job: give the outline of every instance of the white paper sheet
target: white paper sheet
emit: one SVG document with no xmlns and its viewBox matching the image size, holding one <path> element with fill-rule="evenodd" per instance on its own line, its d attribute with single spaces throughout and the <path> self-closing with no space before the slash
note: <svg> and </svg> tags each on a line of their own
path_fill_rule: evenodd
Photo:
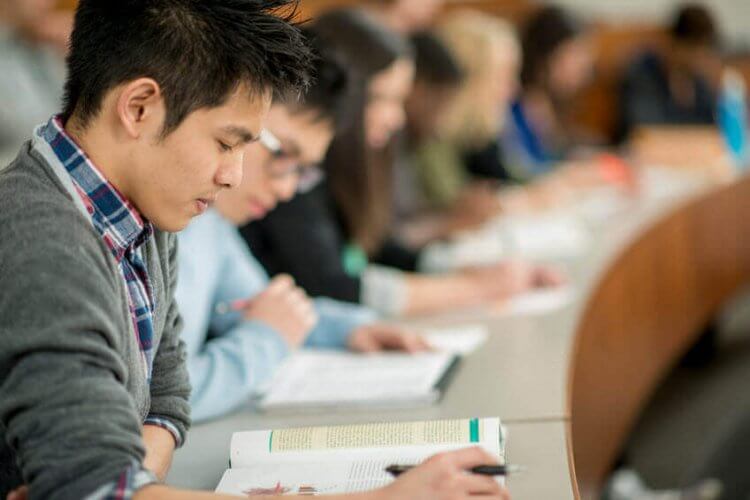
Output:
<svg viewBox="0 0 750 500">
<path fill-rule="evenodd" d="M 280 368 L 261 404 L 261 408 L 267 410 L 278 410 L 299 408 L 316 409 L 351 407 L 409 406 L 429 404 L 437 400 L 439 394 L 434 387 L 454 359 L 453 354 L 440 352 L 411 355 L 403 353 L 354 354 L 345 352 L 302 350 L 290 357 Z"/>
<path fill-rule="evenodd" d="M 459 325 L 451 327 L 435 328 L 424 331 L 422 335 L 432 348 L 438 351 L 453 353 L 459 355 L 467 355 L 475 351 L 486 342 L 489 332 L 488 328 L 484 325 L 477 324 L 475 325 Z"/>
</svg>

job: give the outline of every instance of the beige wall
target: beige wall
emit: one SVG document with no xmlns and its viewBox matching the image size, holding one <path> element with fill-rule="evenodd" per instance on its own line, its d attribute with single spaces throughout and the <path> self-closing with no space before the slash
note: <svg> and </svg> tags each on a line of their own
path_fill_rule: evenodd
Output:
<svg viewBox="0 0 750 500">
<path fill-rule="evenodd" d="M 646 21 L 661 20 L 668 21 L 675 6 L 681 4 L 682 0 L 554 0 L 554 3 L 570 7 L 588 19 L 595 19 L 599 17 L 612 22 L 622 21 Z M 715 13 L 723 29 L 732 45 L 750 45 L 750 0 L 705 0 L 704 4 L 710 7 Z"/>
</svg>

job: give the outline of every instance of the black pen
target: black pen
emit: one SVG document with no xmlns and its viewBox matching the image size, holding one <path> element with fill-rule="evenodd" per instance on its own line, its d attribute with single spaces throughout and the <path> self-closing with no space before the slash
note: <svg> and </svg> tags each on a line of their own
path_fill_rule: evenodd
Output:
<svg viewBox="0 0 750 500">
<path fill-rule="evenodd" d="M 467 470 L 469 472 L 475 474 L 493 476 L 505 476 L 524 471 L 523 467 L 515 465 L 480 465 Z M 399 475 L 408 471 L 417 466 L 411 465 L 390 465 L 384 470 L 397 478 Z"/>
</svg>

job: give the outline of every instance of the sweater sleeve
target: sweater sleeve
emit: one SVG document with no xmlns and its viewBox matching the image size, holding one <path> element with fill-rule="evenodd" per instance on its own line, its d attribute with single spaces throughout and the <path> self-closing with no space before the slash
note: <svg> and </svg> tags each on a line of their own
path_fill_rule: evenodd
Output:
<svg viewBox="0 0 750 500">
<path fill-rule="evenodd" d="M 190 386 L 186 362 L 187 355 L 185 345 L 180 335 L 182 328 L 182 321 L 174 295 L 177 283 L 177 239 L 175 235 L 167 235 L 162 233 L 159 237 L 167 239 L 168 257 L 167 267 L 168 289 L 167 297 L 170 302 L 164 331 L 154 361 L 150 388 L 151 398 L 150 413 L 145 422 L 164 427 L 173 434 L 177 447 L 181 446 L 190 425 Z"/>
<path fill-rule="evenodd" d="M 0 203 L 0 234 L 14 235 L 0 244 L 0 384 L 0 424 L 6 448 L 11 451 L 24 482 L 30 486 L 30 499 L 107 498 L 127 498 L 138 488 L 156 480 L 141 467 L 144 451 L 141 436 L 141 424 L 134 403 L 125 386 L 128 376 L 126 365 L 120 353 L 123 345 L 122 297 L 116 279 L 115 270 L 83 219 L 77 213 L 59 214 L 59 207 L 38 199 L 20 209 Z M 0 189 L 0 199 L 8 193 L 8 189 Z"/>
</svg>

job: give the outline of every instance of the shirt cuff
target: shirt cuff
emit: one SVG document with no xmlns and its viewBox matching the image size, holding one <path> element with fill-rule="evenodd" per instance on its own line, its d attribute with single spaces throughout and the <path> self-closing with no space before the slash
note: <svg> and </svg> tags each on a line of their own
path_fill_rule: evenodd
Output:
<svg viewBox="0 0 750 500">
<path fill-rule="evenodd" d="M 357 304 L 337 301 L 327 298 L 318 298 L 313 301 L 319 318 L 318 323 L 305 342 L 305 346 L 324 349 L 342 349 L 346 347 L 350 336 L 360 327 L 367 324 L 371 324 L 377 321 L 378 315 L 372 310 Z"/>
<path fill-rule="evenodd" d="M 154 415 L 149 415 L 144 421 L 144 425 L 151 425 L 160 427 L 169 431 L 172 435 L 174 439 L 175 443 L 175 448 L 180 448 L 184 442 L 184 438 L 181 433 L 177 426 L 176 426 L 169 420 L 163 417 L 158 416 Z"/>
<path fill-rule="evenodd" d="M 158 484 L 159 482 L 154 473 L 143 468 L 142 464 L 134 463 L 121 474 L 117 480 L 109 484 L 103 486 L 93 493 L 87 496 L 84 500 L 130 500 L 139 489 L 152 484 Z"/>
<path fill-rule="evenodd" d="M 405 273 L 395 269 L 370 264 L 362 275 L 362 281 L 361 302 L 384 315 L 389 316 L 396 316 L 402 314 L 406 308 L 408 292 Z"/>
</svg>

